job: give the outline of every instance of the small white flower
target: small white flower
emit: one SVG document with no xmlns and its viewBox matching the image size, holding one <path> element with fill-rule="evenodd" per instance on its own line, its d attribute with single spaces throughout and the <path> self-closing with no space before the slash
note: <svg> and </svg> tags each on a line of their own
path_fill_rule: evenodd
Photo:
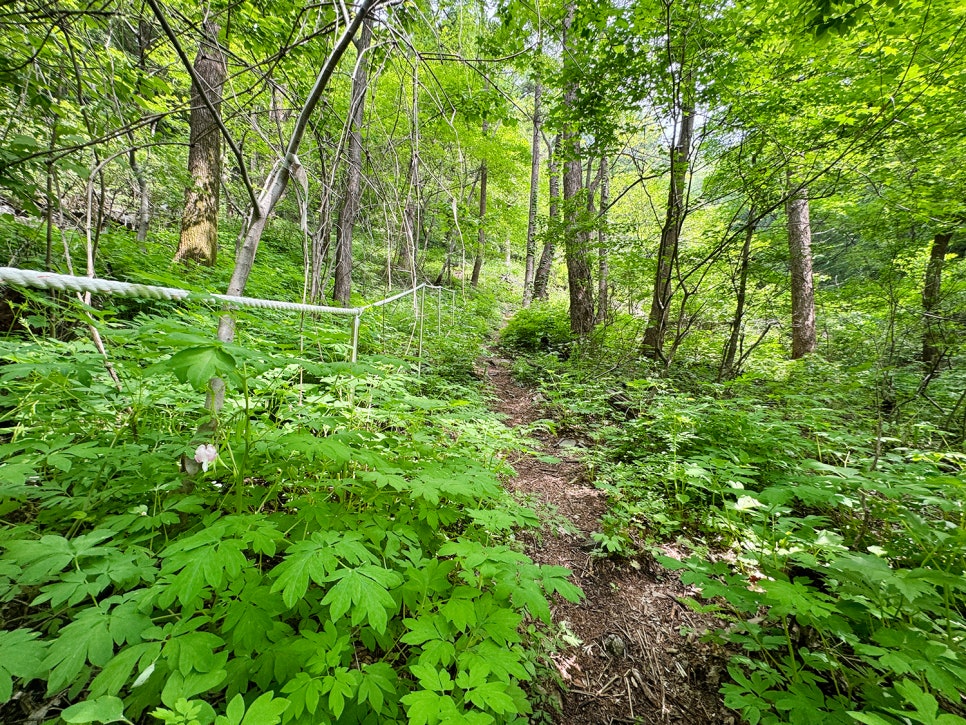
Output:
<svg viewBox="0 0 966 725">
<path fill-rule="evenodd" d="M 202 470 L 206 472 L 210 464 L 216 460 L 217 456 L 217 450 L 212 444 L 202 444 L 195 450 L 194 460 L 202 465 Z"/>
</svg>

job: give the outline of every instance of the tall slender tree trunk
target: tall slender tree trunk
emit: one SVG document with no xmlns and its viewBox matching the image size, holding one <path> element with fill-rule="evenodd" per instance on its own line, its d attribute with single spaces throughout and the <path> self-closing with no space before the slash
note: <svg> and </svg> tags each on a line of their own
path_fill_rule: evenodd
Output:
<svg viewBox="0 0 966 725">
<path fill-rule="evenodd" d="M 150 222 L 150 203 L 148 178 L 142 166 L 138 163 L 135 150 L 131 149 L 129 153 L 129 164 L 138 186 L 139 204 L 139 209 L 137 221 L 137 240 L 142 251 L 144 251 Z"/>
<path fill-rule="evenodd" d="M 565 156 L 563 183 L 563 195 L 565 206 L 565 252 L 568 275 L 571 332 L 578 337 L 586 337 L 594 328 L 594 314 L 593 283 L 588 257 L 588 233 L 582 229 L 580 196 L 583 192 L 580 137 L 573 125 L 569 124 L 562 134 L 562 146 Z M 563 52 L 565 66 L 573 63 L 572 27 L 576 12 L 576 2 L 572 0 L 568 4 L 564 21 Z M 573 76 L 564 91 L 564 106 L 572 112 L 576 109 L 578 85 L 577 77 Z"/>
<path fill-rule="evenodd" d="M 146 251 L 145 244 L 149 228 L 151 211 L 149 189 L 150 189 L 148 177 L 143 166 L 137 161 L 136 152 L 132 147 L 130 152 L 129 163 L 138 185 L 139 207 L 137 234 L 137 240 L 142 251 Z M 154 26 L 144 17 L 139 17 L 137 29 L 138 57 L 138 67 L 145 73 L 147 69 L 147 53 L 155 35 Z M 133 133 L 129 131 L 128 135 L 133 145 L 134 139 Z M 153 137 L 156 126 L 152 124 L 151 128 Z"/>
<path fill-rule="evenodd" d="M 538 203 L 540 158 L 541 114 L 541 102 L 542 86 L 541 81 L 538 77 L 535 81 L 534 94 L 533 130 L 531 149 L 531 168 L 528 225 L 527 233 L 523 299 L 523 307 L 529 306 L 534 295 L 535 258 L 536 250 L 536 234 Z"/>
<path fill-rule="evenodd" d="M 347 156 L 348 164 L 344 199 L 337 218 L 333 299 L 344 306 L 348 306 L 351 294 L 353 261 L 352 254 L 353 232 L 361 201 L 362 159 L 362 129 L 365 101 L 368 85 L 368 60 L 367 53 L 372 35 L 372 19 L 366 19 L 362 25 L 359 36 L 354 42 L 357 50 L 357 60 L 352 80 L 349 120 L 348 149 Z"/>
<path fill-rule="evenodd" d="M 756 225 L 750 221 L 746 227 L 744 241 L 740 255 L 738 277 L 736 292 L 736 303 L 729 336 L 724 351 L 718 377 L 719 381 L 733 379 L 735 372 L 735 360 L 740 339 L 746 303 L 747 285 L 751 245 Z M 748 216 L 749 220 L 754 220 L 757 208 L 753 205 L 749 211 Z"/>
<path fill-rule="evenodd" d="M 195 73 L 202 87 L 192 83 L 190 94 L 191 101 L 189 158 L 188 162 L 191 184 L 186 191 L 179 243 L 174 259 L 178 262 L 195 262 L 208 266 L 215 265 L 217 253 L 217 238 L 221 168 L 221 136 L 216 117 L 204 102 L 203 96 L 207 96 L 216 113 L 220 113 L 222 93 L 227 71 L 224 55 L 217 41 L 218 26 L 205 22 L 204 35 L 194 66 Z"/>
<path fill-rule="evenodd" d="M 816 320 L 815 316 L 809 207 L 807 189 L 801 188 L 791 194 L 786 203 L 791 282 L 792 330 L 792 359 L 798 359 L 807 354 L 815 352 L 817 345 Z"/>
<path fill-rule="evenodd" d="M 600 200 L 597 237 L 598 235 L 598 298 L 596 322 L 601 323 L 607 319 L 609 312 L 609 277 L 607 215 L 607 208 L 609 203 L 610 185 L 610 172 L 608 160 L 606 155 L 601 157 L 600 168 Z"/>
<path fill-rule="evenodd" d="M 335 43 L 321 69 L 297 119 L 283 156 L 265 182 L 254 207 L 246 220 L 241 242 L 237 249 L 235 265 L 226 291 L 228 295 L 239 295 L 243 293 L 252 269 L 257 249 L 269 218 L 285 191 L 293 173 L 300 165 L 297 154 L 312 115 L 334 71 L 363 21 L 381 0 L 362 0 L 355 16 Z M 230 314 L 224 314 L 219 321 L 218 339 L 225 343 L 234 340 L 234 320 Z M 214 393 L 214 410 L 221 407 L 219 398 L 223 397 L 223 385 L 213 383 Z"/>
<path fill-rule="evenodd" d="M 419 99 L 419 81 L 418 77 L 419 61 L 418 53 L 413 62 L 411 117 L 410 157 L 408 166 L 406 187 L 407 191 L 403 214 L 403 233 L 399 238 L 396 254 L 396 264 L 399 269 L 409 274 L 414 287 L 416 282 L 415 269 L 415 262 L 421 226 L 422 210 L 420 203 L 421 187 L 419 164 L 419 153 L 420 139 L 418 103 Z"/>
<path fill-rule="evenodd" d="M 537 266 L 534 278 L 534 298 L 538 300 L 546 300 L 548 296 L 548 285 L 555 252 L 556 237 L 561 231 L 559 202 L 560 198 L 560 180 L 558 159 L 560 144 L 560 137 L 558 133 L 548 148 L 549 214 L 549 222 L 539 262 Z"/>
<path fill-rule="evenodd" d="M 45 266 L 46 271 L 53 271 L 53 234 L 54 194 L 56 167 L 52 160 L 48 160 L 46 164 L 46 196 L 45 200 L 46 208 L 45 213 L 46 225 Z M 56 146 L 58 117 L 55 115 L 50 119 L 51 129 L 49 148 L 52 155 Z"/>
<path fill-rule="evenodd" d="M 662 228 L 657 258 L 657 265 L 650 309 L 642 345 L 642 355 L 654 359 L 663 359 L 664 338 L 667 330 L 671 300 L 673 295 L 672 274 L 677 262 L 681 231 L 687 213 L 685 196 L 690 164 L 690 153 L 694 130 L 694 112 L 693 89 L 687 88 L 685 94 L 677 142 L 670 150 L 670 181 L 665 221 Z"/>
<path fill-rule="evenodd" d="M 475 288 L 479 282 L 483 262 L 486 238 L 485 221 L 487 198 L 487 188 L 488 168 L 486 159 L 481 160 L 480 169 L 479 224 L 478 228 L 477 243 L 471 279 L 471 286 Z M 483 136 L 486 136 L 488 129 L 488 122 L 483 121 Z"/>
<path fill-rule="evenodd" d="M 924 324 L 922 347 L 922 360 L 927 375 L 935 374 L 943 357 L 943 333 L 939 318 L 941 302 L 941 284 L 943 267 L 953 232 L 938 232 L 934 236 L 931 246 L 929 260 L 927 265 L 922 297 Z"/>
</svg>

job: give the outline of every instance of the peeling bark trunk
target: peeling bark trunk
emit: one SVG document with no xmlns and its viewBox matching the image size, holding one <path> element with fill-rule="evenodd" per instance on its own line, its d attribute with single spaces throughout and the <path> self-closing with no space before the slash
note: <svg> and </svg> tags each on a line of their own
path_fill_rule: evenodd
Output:
<svg viewBox="0 0 966 725">
<path fill-rule="evenodd" d="M 349 120 L 348 152 L 347 157 L 348 165 L 344 198 L 337 218 L 333 299 L 344 306 L 348 306 L 351 294 L 353 261 L 352 254 L 353 232 L 361 201 L 362 159 L 362 129 L 365 101 L 368 85 L 368 62 L 367 53 L 372 35 L 372 21 L 368 19 L 363 22 L 359 37 L 355 42 L 357 53 L 357 61 L 352 80 Z"/>
<path fill-rule="evenodd" d="M 541 101 L 542 87 L 541 82 L 538 78 L 535 83 L 534 94 L 533 131 L 531 149 L 531 168 L 528 225 L 526 243 L 526 251 L 523 298 L 522 303 L 524 307 L 529 306 L 534 296 L 535 259 L 536 249 L 536 230 L 538 203 L 540 156 L 541 116 Z"/>
<path fill-rule="evenodd" d="M 943 355 L 943 334 L 939 316 L 941 300 L 941 280 L 945 259 L 952 236 L 951 232 L 935 233 L 931 246 L 929 260 L 927 265 L 922 297 L 924 324 L 922 347 L 922 360 L 927 375 L 933 375 L 938 368 Z"/>
<path fill-rule="evenodd" d="M 188 167 L 192 182 L 186 191 L 179 244 L 174 258 L 176 262 L 195 262 L 207 266 L 214 266 L 217 254 L 217 238 L 221 168 L 221 136 L 216 117 L 204 102 L 203 96 L 207 96 L 216 113 L 220 112 L 223 86 L 226 78 L 227 68 L 223 53 L 217 42 L 218 27 L 206 22 L 204 29 L 205 37 L 201 44 L 193 67 L 202 88 L 193 83 L 191 87 L 190 140 Z"/>
<path fill-rule="evenodd" d="M 549 223 L 540 259 L 534 276 L 534 298 L 538 300 L 546 300 L 548 296 L 549 277 L 554 257 L 556 236 L 561 229 L 559 208 L 560 192 L 560 185 L 559 166 L 557 161 L 560 144 L 560 137 L 558 134 L 548 149 L 549 201 Z"/>
<path fill-rule="evenodd" d="M 798 359 L 807 354 L 815 352 L 817 344 L 812 263 L 809 207 L 807 190 L 803 188 L 791 195 L 786 203 L 791 281 L 792 333 L 792 359 Z"/>
<path fill-rule="evenodd" d="M 671 148 L 670 155 L 671 170 L 666 215 L 662 229 L 657 258 L 657 265 L 650 309 L 641 350 L 644 356 L 653 359 L 663 359 L 664 340 L 668 324 L 670 306 L 673 293 L 672 284 L 672 274 L 677 261 L 681 231 L 686 216 L 685 191 L 690 162 L 690 151 L 694 129 L 694 112 L 693 95 L 691 91 L 683 108 L 677 144 Z"/>
</svg>

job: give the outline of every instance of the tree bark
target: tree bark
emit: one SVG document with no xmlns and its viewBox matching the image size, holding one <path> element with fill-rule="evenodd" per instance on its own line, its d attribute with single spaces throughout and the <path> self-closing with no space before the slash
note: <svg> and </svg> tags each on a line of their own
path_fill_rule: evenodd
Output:
<svg viewBox="0 0 966 725">
<path fill-rule="evenodd" d="M 536 269 L 534 280 L 534 299 L 547 301 L 549 278 L 554 257 L 556 237 L 561 228 L 559 207 L 560 193 L 560 181 L 558 159 L 560 144 L 560 137 L 558 134 L 548 148 L 549 204 L 549 222 L 540 259 Z"/>
<path fill-rule="evenodd" d="M 471 286 L 475 288 L 479 282 L 483 261 L 486 237 L 485 224 L 487 197 L 487 183 L 488 171 L 487 162 L 485 158 L 480 163 L 480 189 L 479 212 L 479 222 L 476 249 L 471 279 Z M 488 123 L 483 121 L 483 136 L 485 137 L 488 130 Z"/>
<path fill-rule="evenodd" d="M 139 202 L 139 210 L 137 224 L 137 240 L 142 251 L 146 251 L 145 245 L 150 222 L 150 207 L 149 184 L 147 176 L 137 160 L 135 150 L 131 149 L 129 156 L 129 164 L 138 184 Z"/>
<path fill-rule="evenodd" d="M 601 157 L 600 168 L 600 197 L 598 221 L 598 301 L 596 321 L 600 323 L 606 321 L 609 313 L 609 274 L 608 253 L 607 208 L 609 203 L 610 183 L 610 172 L 608 160 L 606 155 Z"/>
<path fill-rule="evenodd" d="M 311 117 L 339 61 L 344 54 L 363 21 L 382 0 L 362 0 L 356 15 L 339 38 L 322 67 L 297 119 L 283 157 L 266 180 L 257 202 L 257 208 L 251 210 L 245 224 L 243 239 L 237 251 L 235 265 L 227 290 L 227 295 L 239 295 L 243 293 L 252 269 L 258 246 L 269 217 L 286 189 L 294 167 L 300 166 L 297 153 Z M 221 342 L 231 342 L 234 338 L 234 320 L 229 313 L 220 318 L 218 336 Z M 214 408 L 219 409 L 219 391 L 215 390 Z"/>
<path fill-rule="evenodd" d="M 361 200 L 362 160 L 362 129 L 365 101 L 368 85 L 368 62 L 367 53 L 372 35 L 372 19 L 366 19 L 362 25 L 359 36 L 355 41 L 357 60 L 353 76 L 350 100 L 346 187 L 343 202 L 337 218 L 333 299 L 344 306 L 348 306 L 351 294 L 353 261 L 352 255 L 353 231 Z"/>
<path fill-rule="evenodd" d="M 412 283 L 412 287 L 416 287 L 415 262 L 421 224 L 422 212 L 419 201 L 422 194 L 420 178 L 419 159 L 419 148 L 420 142 L 418 98 L 419 100 L 418 55 L 413 67 L 412 89 L 410 157 L 407 175 L 407 193 L 403 216 L 403 233 L 400 238 L 396 255 L 397 265 L 401 271 L 409 273 Z"/>
<path fill-rule="evenodd" d="M 934 236 L 931 246 L 929 260 L 927 265 L 922 296 L 924 327 L 922 346 L 922 360 L 927 375 L 934 374 L 938 368 L 943 355 L 943 333 L 939 318 L 941 299 L 941 283 L 943 267 L 953 232 L 938 232 Z"/>
<path fill-rule="evenodd" d="M 535 258 L 536 248 L 536 229 L 538 204 L 540 158 L 541 114 L 541 105 L 542 84 L 538 77 L 535 81 L 534 94 L 533 130 L 531 149 L 531 168 L 528 225 L 526 243 L 526 251 L 523 298 L 522 302 L 524 307 L 529 307 L 534 295 Z"/>
<path fill-rule="evenodd" d="M 745 238 L 740 255 L 738 281 L 736 291 L 736 304 L 729 337 L 727 341 L 719 370 L 718 381 L 729 380 L 735 376 L 735 360 L 740 339 L 746 300 L 748 272 L 749 268 L 751 244 L 756 226 L 753 221 L 749 221 L 745 231 Z M 748 214 L 748 219 L 753 220 L 756 214 L 756 207 L 752 206 Z"/>
<path fill-rule="evenodd" d="M 670 181 L 665 221 L 662 228 L 657 258 L 657 265 L 650 309 L 642 346 L 642 355 L 654 359 L 664 359 L 663 349 L 673 291 L 672 286 L 672 273 L 677 262 L 681 231 L 687 212 L 685 200 L 685 192 L 690 164 L 690 152 L 694 129 L 694 113 L 693 92 L 689 89 L 683 106 L 677 144 L 670 149 Z"/>
<path fill-rule="evenodd" d="M 588 233 L 582 229 L 580 197 L 583 191 L 581 167 L 581 147 L 579 134 L 571 122 L 562 133 L 562 145 L 565 155 L 563 186 L 563 196 L 565 204 L 565 253 L 568 275 L 571 332 L 578 337 L 585 337 L 594 329 L 594 314 L 593 283 L 588 258 Z M 576 3 L 572 0 L 567 7 L 563 30 L 563 53 L 565 66 L 573 64 L 572 27 L 576 11 Z M 564 92 L 564 105 L 571 113 L 576 109 L 578 82 L 572 73 Z"/>
<path fill-rule="evenodd" d="M 812 264 L 809 206 L 807 190 L 803 188 L 791 194 L 786 203 L 791 282 L 792 328 L 792 359 L 798 359 L 807 354 L 815 352 L 817 343 Z"/>
<path fill-rule="evenodd" d="M 221 168 L 221 135 L 217 120 L 227 71 L 224 55 L 217 41 L 218 26 L 205 22 L 203 39 L 194 64 L 195 75 L 202 87 L 193 82 L 191 87 L 190 138 L 188 166 L 192 184 L 186 189 L 179 244 L 174 258 L 176 262 L 195 262 L 207 266 L 214 266 L 217 255 L 217 238 Z M 212 109 L 202 100 L 205 95 L 210 102 Z"/>
<path fill-rule="evenodd" d="M 52 251 L 53 243 L 54 183 L 56 167 L 51 159 L 46 164 L 46 208 L 45 212 L 46 228 L 45 261 L 45 270 L 53 271 Z M 56 144 L 57 134 L 57 119 L 56 115 L 50 119 L 51 125 L 51 131 L 49 148 L 52 154 Z"/>
</svg>

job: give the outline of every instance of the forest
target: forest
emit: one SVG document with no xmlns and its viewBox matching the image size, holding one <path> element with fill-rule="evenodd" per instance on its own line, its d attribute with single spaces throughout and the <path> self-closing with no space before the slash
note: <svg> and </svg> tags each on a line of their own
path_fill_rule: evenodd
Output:
<svg viewBox="0 0 966 725">
<path fill-rule="evenodd" d="M 960 0 L 222 0 L 7 0 L 0 11 L 0 723 L 214 725 L 596 723 L 966 725 L 966 70 L 966 5 Z"/>
</svg>

